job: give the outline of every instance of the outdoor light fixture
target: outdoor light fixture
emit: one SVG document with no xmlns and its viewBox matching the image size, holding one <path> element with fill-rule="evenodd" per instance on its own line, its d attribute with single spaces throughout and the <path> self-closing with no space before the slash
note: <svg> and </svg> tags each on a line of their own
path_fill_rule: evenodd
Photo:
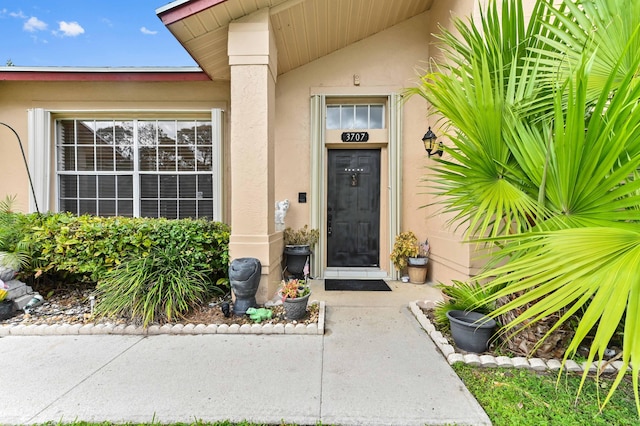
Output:
<svg viewBox="0 0 640 426">
<path fill-rule="evenodd" d="M 423 136 L 422 140 L 426 151 L 427 151 L 429 158 L 432 154 L 436 154 L 442 157 L 443 151 L 443 146 L 442 142 L 436 142 L 437 136 L 433 132 L 429 126 L 427 133 Z"/>
</svg>

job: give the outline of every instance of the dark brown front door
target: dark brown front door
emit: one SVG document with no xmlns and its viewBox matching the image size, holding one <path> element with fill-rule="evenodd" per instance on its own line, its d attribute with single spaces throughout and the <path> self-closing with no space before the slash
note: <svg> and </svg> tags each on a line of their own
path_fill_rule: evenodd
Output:
<svg viewBox="0 0 640 426">
<path fill-rule="evenodd" d="M 353 150 L 329 150 L 327 209 L 327 267 L 354 267 L 379 266 L 380 214 L 380 150 L 373 149 Z"/>
</svg>

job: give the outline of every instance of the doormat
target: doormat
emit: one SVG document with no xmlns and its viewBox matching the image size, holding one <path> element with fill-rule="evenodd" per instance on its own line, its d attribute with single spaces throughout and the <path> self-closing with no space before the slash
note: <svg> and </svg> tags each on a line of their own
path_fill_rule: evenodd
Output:
<svg viewBox="0 0 640 426">
<path fill-rule="evenodd" d="M 391 289 L 384 280 L 379 280 L 364 279 L 360 280 L 356 279 L 325 279 L 325 291 L 391 291 Z"/>
</svg>

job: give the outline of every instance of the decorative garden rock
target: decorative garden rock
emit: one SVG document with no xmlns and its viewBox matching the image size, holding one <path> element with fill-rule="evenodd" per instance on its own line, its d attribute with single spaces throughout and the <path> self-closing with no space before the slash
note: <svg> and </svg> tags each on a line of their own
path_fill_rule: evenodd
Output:
<svg viewBox="0 0 640 426">
<path fill-rule="evenodd" d="M 235 301 L 233 307 L 233 311 L 235 315 L 245 315 L 248 308 L 258 306 L 255 297 L 260 282 L 261 268 L 261 264 L 259 260 L 255 258 L 247 258 L 234 259 L 229 266 L 229 278 L 232 290 L 235 296 Z"/>
<path fill-rule="evenodd" d="M 10 300 L 5 300 L 1 302 L 0 303 L 0 320 L 4 320 L 10 318 L 15 315 L 16 310 L 15 307 L 14 302 Z"/>
<path fill-rule="evenodd" d="M 13 280 L 17 273 L 17 271 L 11 268 L 6 267 L 4 266 L 0 266 L 0 280 L 5 282 Z"/>
</svg>

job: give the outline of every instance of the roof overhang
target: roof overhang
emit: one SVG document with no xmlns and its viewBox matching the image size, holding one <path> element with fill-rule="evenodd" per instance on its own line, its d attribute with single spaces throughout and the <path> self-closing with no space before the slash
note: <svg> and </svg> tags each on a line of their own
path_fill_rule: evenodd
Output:
<svg viewBox="0 0 640 426">
<path fill-rule="evenodd" d="M 0 67 L 0 81 L 120 81 L 153 82 L 198 81 L 210 81 L 209 77 L 198 67 L 170 68 L 94 68 L 90 67 L 82 68 L 58 67 L 20 67 L 10 66 L 8 67 Z"/>
<path fill-rule="evenodd" d="M 283 74 L 418 15 L 430 9 L 434 0 L 177 0 L 155 11 L 158 17 L 212 80 L 230 80 L 230 72 L 227 48 L 229 23 L 262 9 L 268 8 L 276 42 L 278 74 Z"/>
</svg>

